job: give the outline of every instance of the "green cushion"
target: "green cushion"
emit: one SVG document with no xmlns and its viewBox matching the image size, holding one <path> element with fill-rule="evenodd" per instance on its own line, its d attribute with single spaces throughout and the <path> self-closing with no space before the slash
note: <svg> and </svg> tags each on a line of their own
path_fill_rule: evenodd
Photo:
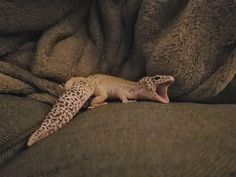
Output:
<svg viewBox="0 0 236 177">
<path fill-rule="evenodd" d="M 36 127 L 35 125 L 39 124 L 49 110 L 49 106 L 45 104 L 40 103 L 33 100 L 25 99 L 19 97 L 0 94 L 0 167 L 7 160 L 23 150 L 26 145 L 26 140 L 28 137 Z"/>
<path fill-rule="evenodd" d="M 68 125 L 47 138 L 32 146 L 4 165 L 0 171 L 0 176 L 15 177 L 29 176 L 46 177 L 126 177 L 203 177 L 229 177 L 234 175 L 236 171 L 236 135 L 235 131 L 236 123 L 236 105 L 212 105 L 202 104 L 180 103 L 163 104 L 148 102 L 140 102 L 129 104 L 109 104 L 90 111 L 86 111 L 81 113 Z M 32 108 L 29 104 L 25 109 L 28 110 Z M 8 114 L 13 114 L 10 109 Z M 32 115 L 36 112 L 31 110 Z M 29 119 L 30 113 L 26 116 Z M 38 116 L 40 111 L 36 111 Z"/>
</svg>

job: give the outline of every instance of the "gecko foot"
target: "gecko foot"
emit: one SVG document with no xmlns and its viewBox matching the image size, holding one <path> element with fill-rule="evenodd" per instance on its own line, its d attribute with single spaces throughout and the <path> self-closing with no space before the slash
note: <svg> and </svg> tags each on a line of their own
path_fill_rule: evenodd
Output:
<svg viewBox="0 0 236 177">
<path fill-rule="evenodd" d="M 90 110 L 100 106 L 108 104 L 107 102 L 103 102 L 103 103 L 92 105 L 94 106 L 89 106 L 88 109 Z"/>
<path fill-rule="evenodd" d="M 133 103 L 137 101 L 138 100 L 123 100 L 122 103 Z"/>
</svg>

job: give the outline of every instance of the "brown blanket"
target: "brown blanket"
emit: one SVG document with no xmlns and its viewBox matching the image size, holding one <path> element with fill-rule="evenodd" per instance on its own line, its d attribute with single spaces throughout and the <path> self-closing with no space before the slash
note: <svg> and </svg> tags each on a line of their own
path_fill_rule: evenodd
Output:
<svg viewBox="0 0 236 177">
<path fill-rule="evenodd" d="M 170 88 L 170 95 L 172 99 L 187 101 L 203 101 L 220 93 L 233 79 L 236 73 L 236 4 L 235 0 L 155 0 L 129 0 L 123 1 L 110 0 L 102 1 L 94 0 L 88 1 L 82 0 L 78 1 L 74 0 L 10 1 L 5 0 L 0 2 L 0 93 L 23 94 L 45 102 L 53 103 L 63 90 L 60 84 L 73 76 L 87 76 L 94 73 L 103 73 L 123 77 L 134 81 L 145 75 L 164 74 L 174 75 L 176 82 Z"/>
</svg>

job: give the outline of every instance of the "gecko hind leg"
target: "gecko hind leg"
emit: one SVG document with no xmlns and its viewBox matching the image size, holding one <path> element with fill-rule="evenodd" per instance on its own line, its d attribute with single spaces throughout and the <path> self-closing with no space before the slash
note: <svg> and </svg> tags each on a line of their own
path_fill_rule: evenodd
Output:
<svg viewBox="0 0 236 177">
<path fill-rule="evenodd" d="M 87 108 L 90 110 L 100 106 L 108 104 L 107 102 L 103 102 L 99 104 L 94 104 L 92 107 L 92 105 Z"/>
<path fill-rule="evenodd" d="M 95 98 L 93 98 L 93 100 L 91 102 L 91 106 L 88 107 L 88 109 L 93 109 L 99 106 L 107 104 L 108 103 L 104 101 L 108 98 L 108 96 L 105 90 L 101 89 L 100 88 L 96 94 Z"/>
</svg>

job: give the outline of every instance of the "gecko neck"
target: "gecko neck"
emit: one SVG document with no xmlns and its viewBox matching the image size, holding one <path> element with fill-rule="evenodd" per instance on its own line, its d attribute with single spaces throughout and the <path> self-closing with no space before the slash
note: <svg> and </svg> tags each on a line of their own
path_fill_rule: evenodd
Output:
<svg viewBox="0 0 236 177">
<path fill-rule="evenodd" d="M 145 89 L 142 83 L 138 82 L 134 82 L 133 84 L 133 88 L 131 90 L 132 95 L 133 99 L 139 99 L 144 97 L 146 96 L 142 94 L 144 93 L 143 90 Z"/>
</svg>

